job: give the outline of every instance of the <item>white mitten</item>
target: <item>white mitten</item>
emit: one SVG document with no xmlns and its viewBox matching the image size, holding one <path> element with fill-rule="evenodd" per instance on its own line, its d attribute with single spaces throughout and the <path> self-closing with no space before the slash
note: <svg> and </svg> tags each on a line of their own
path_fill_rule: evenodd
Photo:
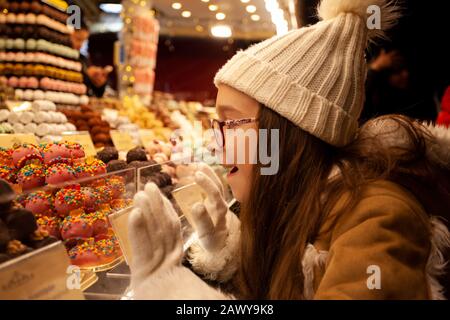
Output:
<svg viewBox="0 0 450 320">
<path fill-rule="evenodd" d="M 132 283 L 138 284 L 149 276 L 157 271 L 163 271 L 175 266 L 181 265 L 183 253 L 183 247 L 181 235 L 181 227 L 179 218 L 168 199 L 161 195 L 159 188 L 154 183 L 150 183 L 145 186 L 145 190 L 137 193 L 134 198 L 134 207 L 129 218 L 129 236 L 133 254 L 131 266 L 132 276 Z"/>
<path fill-rule="evenodd" d="M 212 168 L 204 164 L 200 164 L 195 175 L 195 182 L 203 189 L 207 196 L 204 202 L 195 204 L 192 209 L 192 220 L 198 236 L 198 242 L 191 246 L 188 255 L 189 260 L 195 271 L 201 274 L 207 279 L 225 282 L 231 279 L 238 267 L 239 259 L 240 222 L 236 215 L 230 211 L 224 198 L 224 193 L 223 186 L 220 180 L 214 172 Z"/>
<path fill-rule="evenodd" d="M 137 193 L 134 198 L 134 208 L 129 218 L 129 235 L 133 256 L 131 264 L 131 274 L 132 278 L 131 285 L 134 299 L 229 299 L 230 297 L 210 287 L 188 269 L 181 265 L 183 251 L 180 221 L 170 202 L 161 193 L 156 184 L 150 183 L 145 186 L 145 190 Z"/>
</svg>

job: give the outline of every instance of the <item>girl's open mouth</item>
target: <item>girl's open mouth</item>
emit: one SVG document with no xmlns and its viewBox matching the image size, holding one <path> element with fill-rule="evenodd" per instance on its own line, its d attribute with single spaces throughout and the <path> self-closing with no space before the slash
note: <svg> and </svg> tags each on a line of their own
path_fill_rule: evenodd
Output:
<svg viewBox="0 0 450 320">
<path fill-rule="evenodd" d="M 233 167 L 232 167 L 228 174 L 228 176 L 230 176 L 236 173 L 236 171 L 237 173 L 239 169 L 235 166 Z"/>
</svg>

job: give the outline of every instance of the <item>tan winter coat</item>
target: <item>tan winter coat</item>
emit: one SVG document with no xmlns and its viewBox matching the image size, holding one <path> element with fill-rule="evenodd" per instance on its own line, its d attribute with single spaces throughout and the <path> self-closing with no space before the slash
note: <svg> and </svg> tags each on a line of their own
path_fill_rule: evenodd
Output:
<svg viewBox="0 0 450 320">
<path fill-rule="evenodd" d="M 429 219 L 423 207 L 411 193 L 397 184 L 387 181 L 378 181 L 366 187 L 361 199 L 354 209 L 339 216 L 334 215 L 342 202 L 337 204 L 333 213 L 326 221 L 313 245 L 309 245 L 303 260 L 303 266 L 305 277 L 305 286 L 304 290 L 306 298 L 323 299 L 437 299 L 442 298 L 440 287 L 434 277 L 444 261 L 439 261 L 438 246 L 448 240 L 448 234 L 441 233 L 445 227 L 436 219 Z"/>
</svg>

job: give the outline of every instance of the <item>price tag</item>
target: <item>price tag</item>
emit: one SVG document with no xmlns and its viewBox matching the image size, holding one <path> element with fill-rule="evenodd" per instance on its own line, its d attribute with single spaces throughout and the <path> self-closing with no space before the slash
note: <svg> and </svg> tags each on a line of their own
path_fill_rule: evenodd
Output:
<svg viewBox="0 0 450 320">
<path fill-rule="evenodd" d="M 200 187 L 195 183 L 194 183 L 181 187 L 173 191 L 172 194 L 183 214 L 191 226 L 194 226 L 193 221 L 191 214 L 192 207 L 198 202 L 202 203 L 207 196 L 201 187 Z"/>
<path fill-rule="evenodd" d="M 154 131 L 149 129 L 143 129 L 139 130 L 140 139 L 143 146 L 146 147 L 150 146 L 152 144 L 156 137 Z"/>
<path fill-rule="evenodd" d="M 0 146 L 4 148 L 11 148 L 16 144 L 22 144 L 27 143 L 36 145 L 37 141 L 36 137 L 32 134 L 0 134 Z"/>
<path fill-rule="evenodd" d="M 111 214 L 108 217 L 115 234 L 119 242 L 120 247 L 124 257 L 127 264 L 130 265 L 132 259 L 132 255 L 131 244 L 129 243 L 128 230 L 128 219 L 130 214 L 133 207 L 129 207 Z"/>
<path fill-rule="evenodd" d="M 111 138 L 116 149 L 120 151 L 128 151 L 134 148 L 135 146 L 130 135 L 129 134 L 125 132 L 121 132 L 116 130 L 111 130 L 113 131 L 110 131 Z"/>
<path fill-rule="evenodd" d="M 63 136 L 62 140 L 68 142 L 73 142 L 81 144 L 84 149 L 86 156 L 96 156 L 97 153 L 90 135 L 87 131 L 85 132 L 81 132 L 67 133 L 63 133 Z"/>
<path fill-rule="evenodd" d="M 61 241 L 50 245 L 1 264 L 0 265 L 0 299 L 5 300 L 51 300 L 84 299 L 81 289 L 81 270 L 76 266 L 71 266 L 66 250 Z"/>
</svg>

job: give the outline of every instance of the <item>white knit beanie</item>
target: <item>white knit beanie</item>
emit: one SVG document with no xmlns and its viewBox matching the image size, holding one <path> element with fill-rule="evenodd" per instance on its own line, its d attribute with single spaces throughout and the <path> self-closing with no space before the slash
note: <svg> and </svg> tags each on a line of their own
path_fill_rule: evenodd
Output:
<svg viewBox="0 0 450 320">
<path fill-rule="evenodd" d="M 367 71 L 364 51 L 369 40 L 384 36 L 382 32 L 393 25 L 400 16 L 398 9 L 388 0 L 323 0 L 318 9 L 318 14 L 322 21 L 312 26 L 294 30 L 282 36 L 275 36 L 238 53 L 220 69 L 215 78 L 215 85 L 226 84 L 246 94 L 294 123 L 309 133 L 334 146 L 343 146 L 352 141 L 358 128 L 358 119 L 364 103 L 364 85 Z M 369 7 L 374 5 L 380 8 L 381 29 L 368 30 L 367 23 Z"/>
</svg>

